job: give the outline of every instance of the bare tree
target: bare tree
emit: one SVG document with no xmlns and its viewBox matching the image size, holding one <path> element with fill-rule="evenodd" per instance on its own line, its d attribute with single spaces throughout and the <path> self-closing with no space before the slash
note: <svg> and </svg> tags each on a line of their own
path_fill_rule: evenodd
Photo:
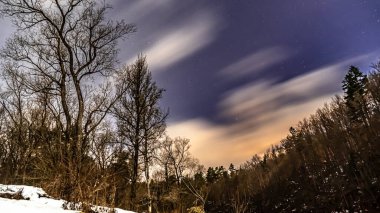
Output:
<svg viewBox="0 0 380 213">
<path fill-rule="evenodd" d="M 174 170 L 174 174 L 176 178 L 178 186 L 180 184 L 181 180 L 184 176 L 185 171 L 190 168 L 194 165 L 194 159 L 191 155 L 189 150 L 190 148 L 190 141 L 189 139 L 177 137 L 177 138 L 169 140 L 165 146 L 166 146 L 165 150 L 167 151 L 167 154 L 170 160 L 170 164 Z"/>
<path fill-rule="evenodd" d="M 110 8 L 106 5 L 97 5 L 95 0 L 58 0 L 46 1 L 24 0 L 0 0 L 2 14 L 11 17 L 18 30 L 7 43 L 1 54 L 5 62 L 4 69 L 13 73 L 27 89 L 30 94 L 48 94 L 52 96 L 50 106 L 55 115 L 56 123 L 62 133 L 58 141 L 62 141 L 62 157 L 60 167 L 64 173 L 62 194 L 67 201 L 83 197 L 80 184 L 82 163 L 89 148 L 88 137 L 101 122 L 119 96 L 110 89 L 110 84 L 106 82 L 114 72 L 117 52 L 116 46 L 118 40 L 126 35 L 135 31 L 135 26 L 122 22 L 105 21 L 105 12 Z"/>
<path fill-rule="evenodd" d="M 135 208 L 136 189 L 139 172 L 140 157 L 142 157 L 145 177 L 147 184 L 149 204 L 149 213 L 152 209 L 150 186 L 150 177 L 149 168 L 152 161 L 152 157 L 157 146 L 157 142 L 164 132 L 166 127 L 165 122 L 168 113 L 161 110 L 158 104 L 163 92 L 163 89 L 158 88 L 152 78 L 147 65 L 145 57 L 140 55 L 133 65 L 125 68 L 125 73 L 126 91 L 122 97 L 117 103 L 113 109 L 118 122 L 119 133 L 123 140 L 123 144 L 129 149 L 132 154 L 133 167 L 132 176 L 130 198 L 132 208 Z"/>
<path fill-rule="evenodd" d="M 26 141 L 26 137 L 27 121 L 25 118 L 25 107 L 23 98 L 24 92 L 23 87 L 14 77 L 10 80 L 5 79 L 4 83 L 6 84 L 7 90 L 1 93 L 1 105 L 4 112 L 6 116 L 4 117 L 7 123 L 7 124 L 3 129 L 4 132 L 8 137 L 4 139 L 3 145 L 5 145 L 5 150 L 7 150 L 7 163 L 3 166 L 7 166 L 8 173 L 10 173 L 10 176 L 18 176 L 20 165 L 23 158 L 24 153 L 28 152 Z M 13 77 L 12 73 L 6 72 L 2 76 L 9 76 Z"/>
<path fill-rule="evenodd" d="M 173 191 L 178 191 L 175 196 L 169 199 L 175 202 L 175 203 L 179 203 L 179 208 L 182 209 L 183 207 L 183 199 L 182 195 L 190 193 L 195 199 L 194 203 L 201 206 L 197 206 L 192 210 L 197 209 L 203 211 L 206 201 L 208 194 L 208 189 L 197 184 L 198 179 L 203 179 L 204 167 L 199 164 L 199 160 L 193 157 L 190 152 L 190 139 L 178 137 L 173 139 L 167 136 L 161 142 L 160 148 L 156 159 L 159 164 L 164 171 L 165 181 L 168 185 L 170 177 L 175 177 L 175 184 Z"/>
</svg>

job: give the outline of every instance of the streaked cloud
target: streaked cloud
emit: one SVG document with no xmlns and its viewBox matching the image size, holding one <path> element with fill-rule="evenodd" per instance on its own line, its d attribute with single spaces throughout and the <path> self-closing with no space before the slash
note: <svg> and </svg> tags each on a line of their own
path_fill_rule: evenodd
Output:
<svg viewBox="0 0 380 213">
<path fill-rule="evenodd" d="M 340 83 L 345 73 L 344 70 L 346 70 L 350 64 L 353 64 L 363 59 L 368 58 L 371 54 L 352 58 L 335 64 L 328 65 L 319 69 L 303 74 L 284 82 L 275 84 L 276 79 L 270 80 L 263 80 L 259 82 L 254 82 L 235 89 L 226 94 L 224 100 L 221 101 L 220 106 L 223 116 L 230 117 L 236 116 L 247 119 L 255 115 L 258 115 L 273 110 L 273 107 L 282 107 L 288 99 L 297 99 L 305 101 L 312 98 L 317 98 L 324 95 L 329 92 L 334 92 L 336 88 L 340 88 Z"/>
<path fill-rule="evenodd" d="M 293 55 L 291 51 L 284 47 L 278 46 L 273 47 L 265 48 L 255 52 L 226 67 L 220 71 L 220 74 L 229 78 L 235 78 L 242 77 L 249 74 L 256 73 L 272 66 L 285 60 L 289 58 Z"/>
<path fill-rule="evenodd" d="M 290 126 L 296 125 L 299 121 L 313 113 L 333 96 L 337 91 L 336 87 L 340 88 L 340 83 L 349 65 L 357 63 L 364 60 L 368 60 L 374 54 L 368 54 L 346 60 L 317 69 L 310 72 L 293 78 L 281 83 L 275 83 L 275 80 L 263 80 L 246 85 L 228 92 L 219 104 L 221 110 L 219 115 L 232 121 L 228 124 L 214 124 L 206 120 L 199 118 L 176 123 L 169 124 L 168 131 L 171 136 L 182 136 L 191 139 L 192 143 L 191 151 L 197 157 L 207 166 L 227 165 L 231 163 L 238 165 L 249 159 L 253 154 L 261 154 L 269 148 L 271 144 L 278 144 L 287 134 Z M 299 100 L 296 101 L 288 101 L 295 98 Z"/>
<path fill-rule="evenodd" d="M 153 71 L 162 71 L 166 68 L 179 62 L 195 53 L 205 47 L 215 39 L 218 29 L 218 22 L 217 18 L 207 11 L 203 11 L 197 13 L 179 26 L 174 27 L 165 31 L 155 39 L 154 43 L 142 52 L 147 55 L 148 62 Z M 131 62 L 135 59 L 130 59 L 129 62 Z"/>
<path fill-rule="evenodd" d="M 114 16 L 118 18 L 123 17 L 121 18 L 125 18 L 129 21 L 136 22 L 141 20 L 147 16 L 151 15 L 153 12 L 161 9 L 166 7 L 170 4 L 171 4 L 173 0 L 159 0 L 161 1 L 153 0 L 145 0 L 131 1 L 130 3 L 126 4 L 126 0 L 114 0 L 112 4 L 115 10 L 113 12 L 112 16 Z M 123 8 L 122 10 L 120 9 Z M 115 13 L 116 10 L 116 14 Z"/>
</svg>

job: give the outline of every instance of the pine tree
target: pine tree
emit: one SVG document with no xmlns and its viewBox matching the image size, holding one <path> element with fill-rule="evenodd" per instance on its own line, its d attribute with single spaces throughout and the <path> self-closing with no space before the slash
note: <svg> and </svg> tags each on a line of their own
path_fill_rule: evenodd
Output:
<svg viewBox="0 0 380 213">
<path fill-rule="evenodd" d="M 234 165 L 231 163 L 230 162 L 229 170 L 228 168 L 231 177 L 235 175 L 236 170 Z"/>
<path fill-rule="evenodd" d="M 216 172 L 213 167 L 209 167 L 207 171 L 206 177 L 207 183 L 211 184 L 215 182 L 217 180 L 217 176 Z"/>
<path fill-rule="evenodd" d="M 345 98 L 347 109 L 348 107 L 348 113 L 351 120 L 351 121 L 356 122 L 363 120 L 364 118 L 363 105 L 362 107 L 363 102 L 363 98 L 365 94 L 366 90 L 365 88 L 366 82 L 366 77 L 357 67 L 351 66 L 349 70 L 344 79 L 342 87 L 345 93 L 344 100 Z"/>
</svg>

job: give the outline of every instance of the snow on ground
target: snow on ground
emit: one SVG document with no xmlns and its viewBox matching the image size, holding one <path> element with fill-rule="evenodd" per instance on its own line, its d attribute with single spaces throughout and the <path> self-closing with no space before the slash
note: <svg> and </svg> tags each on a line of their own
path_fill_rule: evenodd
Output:
<svg viewBox="0 0 380 213">
<path fill-rule="evenodd" d="M 80 212 L 78 211 L 64 210 L 62 207 L 62 202 L 61 205 L 55 205 L 55 204 L 45 200 L 48 200 L 46 199 L 42 199 L 46 201 L 39 202 L 24 200 L 15 200 L 0 198 L 0 211 L 3 212 L 8 212 L 29 213 L 57 213 Z"/>
<path fill-rule="evenodd" d="M 15 194 L 20 191 L 22 191 L 22 196 L 26 199 L 30 200 L 16 200 L 12 199 L 0 198 L 0 212 L 6 212 L 29 213 L 78 213 L 81 211 L 65 210 L 61 207 L 65 201 L 63 200 L 56 200 L 49 197 L 43 189 L 35 187 L 30 186 L 18 185 L 4 185 L 0 184 L 0 194 L 8 193 L 9 194 Z M 117 213 L 133 213 L 133 212 L 115 208 Z"/>
</svg>

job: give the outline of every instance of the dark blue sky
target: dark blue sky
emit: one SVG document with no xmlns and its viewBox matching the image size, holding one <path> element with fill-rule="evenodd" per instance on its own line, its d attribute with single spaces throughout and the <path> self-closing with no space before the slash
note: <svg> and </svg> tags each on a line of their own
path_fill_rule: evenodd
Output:
<svg viewBox="0 0 380 213">
<path fill-rule="evenodd" d="M 156 80 L 167 90 L 165 97 L 164 104 L 171 108 L 171 120 L 175 121 L 197 117 L 204 117 L 216 122 L 222 122 L 216 115 L 218 101 L 225 92 L 242 85 L 264 79 L 275 79 L 278 83 L 306 72 L 359 55 L 370 53 L 377 50 L 380 39 L 380 1 L 339 0 L 331 1 L 306 1 L 302 0 L 294 1 L 226 1 L 163 1 L 159 3 L 152 3 L 147 1 L 145 8 L 150 12 L 137 20 L 128 16 L 128 9 L 136 2 L 132 1 L 119 0 L 114 6 L 119 13 L 126 12 L 124 18 L 137 24 L 139 32 L 126 41 L 127 45 L 137 40 L 144 45 L 133 45 L 134 50 L 130 52 L 143 52 L 159 38 L 158 34 L 185 27 L 193 19 L 199 22 L 210 22 L 206 18 L 213 19 L 215 26 L 209 31 L 214 31 L 212 40 L 198 50 L 182 59 L 166 67 L 155 75 Z M 230 81 L 225 79 L 218 73 L 224 68 L 249 55 L 273 47 L 284 48 L 289 57 L 284 60 L 245 76 Z M 331 85 L 331 90 L 327 89 L 320 92 L 330 92 L 339 88 L 340 81 L 336 85 Z M 363 69 L 367 69 L 370 61 L 365 61 Z M 157 70 L 153 65 L 151 71 L 156 74 Z"/>
<path fill-rule="evenodd" d="M 231 162 L 240 163 L 254 154 L 263 152 L 270 144 L 278 143 L 281 138 L 286 136 L 287 129 L 309 114 L 335 94 L 341 92 L 341 81 L 349 65 L 359 66 L 363 71 L 369 71 L 371 63 L 375 62 L 380 56 L 380 0 L 316 0 L 312 1 L 298 0 L 287 1 L 281 0 L 252 0 L 238 1 L 226 0 L 206 1 L 144 0 L 138 1 L 114 0 L 111 17 L 118 19 L 122 18 L 137 25 L 138 32 L 121 44 L 120 61 L 130 63 L 139 52 L 146 54 L 154 77 L 160 86 L 167 89 L 161 104 L 166 108 L 170 108 L 169 134 L 190 137 L 194 144 L 193 153 L 208 165 Z M 212 147 L 223 147 L 212 155 L 206 151 Z M 233 156 L 225 158 L 225 150 L 235 150 Z M 266 138 L 265 134 L 273 135 L 270 139 Z"/>
</svg>

